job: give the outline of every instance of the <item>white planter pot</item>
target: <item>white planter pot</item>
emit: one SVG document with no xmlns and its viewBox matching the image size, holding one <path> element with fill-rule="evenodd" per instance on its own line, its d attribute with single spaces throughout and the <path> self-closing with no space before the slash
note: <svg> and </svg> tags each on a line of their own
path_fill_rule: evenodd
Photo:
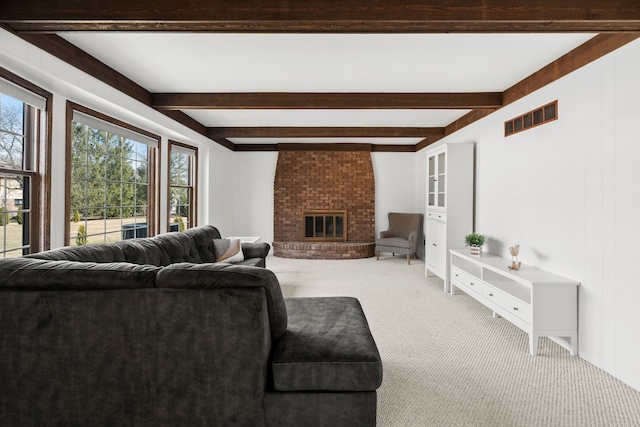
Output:
<svg viewBox="0 0 640 427">
<path fill-rule="evenodd" d="M 475 256 L 480 256 L 482 252 L 482 246 L 477 246 L 474 245 L 470 246 L 470 255 Z"/>
</svg>

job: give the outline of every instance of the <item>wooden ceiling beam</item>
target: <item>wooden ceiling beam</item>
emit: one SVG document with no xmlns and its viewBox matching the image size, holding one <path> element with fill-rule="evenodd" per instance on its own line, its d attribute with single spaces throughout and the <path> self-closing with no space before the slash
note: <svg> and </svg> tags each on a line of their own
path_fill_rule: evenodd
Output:
<svg viewBox="0 0 640 427">
<path fill-rule="evenodd" d="M 233 93 L 152 93 L 151 104 L 154 108 L 161 110 L 220 109 L 494 109 L 502 106 L 502 92 L 464 93 L 366 93 L 362 92 L 352 93 L 255 92 L 254 92 L 237 92 Z"/>
<path fill-rule="evenodd" d="M 206 129 L 208 138 L 321 138 L 325 137 L 358 138 L 380 137 L 391 138 L 422 138 L 438 136 L 443 138 L 445 129 L 444 127 L 210 127 Z"/>
<path fill-rule="evenodd" d="M 239 152 L 264 152 L 268 151 L 272 152 L 285 151 L 360 151 L 383 152 L 413 152 L 417 151 L 415 145 L 370 144 L 328 143 L 315 144 L 311 143 L 293 143 L 281 144 L 236 144 L 232 151 Z"/>
<path fill-rule="evenodd" d="M 592 38 L 576 48 L 514 85 L 503 92 L 504 105 L 507 105 L 557 80 L 633 41 L 640 37 L 640 33 L 633 33 L 629 34 L 601 34 Z"/>
<path fill-rule="evenodd" d="M 78 31 L 172 31 L 205 32 L 386 33 L 399 33 L 566 32 L 613 32 L 640 31 L 640 2 L 626 0 L 537 0 L 485 0 L 481 1 L 455 0 L 390 0 L 373 2 L 369 0 L 309 0 L 294 2 L 287 0 L 238 0 L 234 1 L 210 0 L 190 0 L 187 8 L 182 0 L 114 0 L 107 2 L 79 2 L 75 0 L 2 0 L 0 22 L 8 24 L 18 31 L 33 32 Z"/>
</svg>

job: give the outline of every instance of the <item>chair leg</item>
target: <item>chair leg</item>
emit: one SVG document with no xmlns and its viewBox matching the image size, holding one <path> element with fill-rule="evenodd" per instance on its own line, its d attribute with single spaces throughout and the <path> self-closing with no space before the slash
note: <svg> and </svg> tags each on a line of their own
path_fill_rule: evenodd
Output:
<svg viewBox="0 0 640 427">
<path fill-rule="evenodd" d="M 379 260 L 380 252 L 381 251 L 377 251 L 376 253 L 377 257 L 377 260 Z"/>
<path fill-rule="evenodd" d="M 407 255 L 407 260 L 409 266 L 410 264 L 410 259 L 411 255 Z"/>
</svg>

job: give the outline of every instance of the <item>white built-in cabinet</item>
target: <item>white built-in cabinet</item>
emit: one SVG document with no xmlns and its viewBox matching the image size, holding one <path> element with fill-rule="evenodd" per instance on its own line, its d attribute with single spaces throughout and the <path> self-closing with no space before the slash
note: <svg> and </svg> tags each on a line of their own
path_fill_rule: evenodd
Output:
<svg viewBox="0 0 640 427">
<path fill-rule="evenodd" d="M 464 246 L 464 237 L 473 231 L 474 175 L 474 143 L 461 143 L 457 144 L 448 144 L 427 152 L 427 198 L 425 220 L 425 277 L 433 274 L 438 276 L 444 280 L 444 292 L 448 291 L 450 282 L 449 249 Z"/>
</svg>

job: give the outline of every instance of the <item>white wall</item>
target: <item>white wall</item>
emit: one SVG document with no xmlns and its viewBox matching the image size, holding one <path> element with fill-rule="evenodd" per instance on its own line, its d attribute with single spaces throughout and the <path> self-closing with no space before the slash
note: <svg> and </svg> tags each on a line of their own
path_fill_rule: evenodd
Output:
<svg viewBox="0 0 640 427">
<path fill-rule="evenodd" d="M 222 235 L 223 238 L 234 234 L 229 230 L 232 230 L 234 225 L 234 194 L 236 194 L 234 179 L 236 175 L 240 175 L 240 173 L 235 173 L 232 167 L 234 157 L 234 153 L 228 149 L 218 144 L 211 146 L 208 167 L 208 177 L 206 177 L 209 188 L 206 193 L 201 193 L 200 201 L 206 203 L 209 211 L 209 215 L 198 220 L 199 225 L 211 224 L 216 226 Z"/>
<path fill-rule="evenodd" d="M 376 237 L 382 231 L 388 229 L 388 212 L 421 212 L 416 206 L 415 202 L 416 178 L 415 153 L 404 153 L 374 152 L 371 154 L 375 180 L 375 206 L 376 216 L 375 221 Z"/>
<path fill-rule="evenodd" d="M 508 247 L 520 243 L 520 261 L 579 281 L 579 355 L 640 391 L 640 337 L 637 329 L 640 324 L 640 284 L 636 270 L 640 256 L 640 246 L 632 238 L 640 235 L 640 132 L 637 124 L 640 117 L 640 41 L 636 41 L 446 138 L 443 142 L 477 141 L 476 200 L 476 230 L 488 236 L 488 251 L 509 257 Z M 555 100 L 559 103 L 559 120 L 505 138 L 502 131 L 505 121 Z"/>
<path fill-rule="evenodd" d="M 260 236 L 263 242 L 271 244 L 273 240 L 274 230 L 273 224 L 274 208 L 274 183 L 278 152 L 235 152 L 233 162 L 233 173 L 229 181 L 233 181 L 233 222 L 228 234 L 221 230 L 224 235 Z"/>
</svg>

